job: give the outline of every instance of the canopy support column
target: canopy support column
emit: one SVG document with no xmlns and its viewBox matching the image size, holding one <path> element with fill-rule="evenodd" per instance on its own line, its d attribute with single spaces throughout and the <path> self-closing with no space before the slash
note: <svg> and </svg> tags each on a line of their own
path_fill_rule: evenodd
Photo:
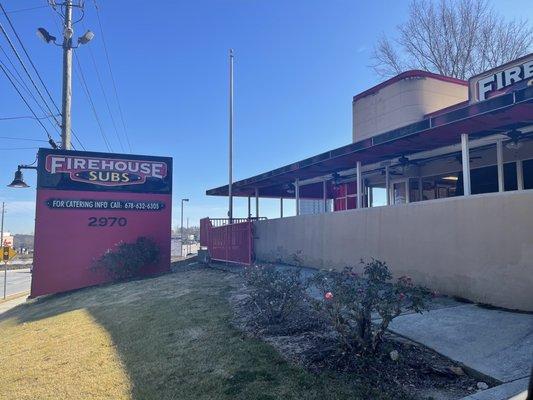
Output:
<svg viewBox="0 0 533 400">
<path fill-rule="evenodd" d="M 297 216 L 300 215 L 300 189 L 299 178 L 296 178 L 295 183 L 295 198 L 296 214 Z"/>
<path fill-rule="evenodd" d="M 471 193 L 470 167 L 469 141 L 468 134 L 461 134 L 461 140 L 462 162 L 463 186 L 464 192 L 464 196 L 469 196 Z"/>
<path fill-rule="evenodd" d="M 503 142 L 501 138 L 496 141 L 497 161 L 498 183 L 498 190 L 499 192 L 503 192 L 505 191 L 504 184 L 504 174 L 503 153 Z"/>
<path fill-rule="evenodd" d="M 385 180 L 386 198 L 386 202 L 387 206 L 389 206 L 391 202 L 390 195 L 390 180 L 389 167 L 387 164 L 385 167 Z"/>
<path fill-rule="evenodd" d="M 324 179 L 322 183 L 323 201 L 323 212 L 326 213 L 327 213 L 327 181 L 325 180 Z"/>
<path fill-rule="evenodd" d="M 280 198 L 280 218 L 283 218 L 283 198 Z"/>
<path fill-rule="evenodd" d="M 517 189 L 520 190 L 524 190 L 523 168 L 522 161 L 522 160 L 518 160 L 516 161 L 517 177 Z"/>
<path fill-rule="evenodd" d="M 259 189 L 257 188 L 255 188 L 255 192 L 256 210 L 256 218 L 259 219 Z"/>
<path fill-rule="evenodd" d="M 363 184 L 362 179 L 361 162 L 357 161 L 356 165 L 357 183 L 357 207 L 358 209 L 362 208 Z"/>
<path fill-rule="evenodd" d="M 252 218 L 251 217 L 251 196 L 248 196 L 248 212 L 247 216 L 248 214 L 248 219 Z"/>
</svg>

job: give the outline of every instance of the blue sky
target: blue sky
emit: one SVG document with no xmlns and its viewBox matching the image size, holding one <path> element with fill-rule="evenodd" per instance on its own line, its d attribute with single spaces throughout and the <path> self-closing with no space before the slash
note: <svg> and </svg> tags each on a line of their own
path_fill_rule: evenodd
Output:
<svg viewBox="0 0 533 400">
<path fill-rule="evenodd" d="M 190 197 L 185 213 L 193 225 L 203 216 L 223 217 L 227 209 L 227 199 L 205 197 L 205 190 L 227 183 L 227 52 L 230 47 L 235 49 L 235 153 L 234 175 L 237 180 L 349 143 L 351 139 L 351 97 L 380 81 L 369 66 L 372 47 L 381 33 L 393 34 L 395 26 L 405 20 L 408 2 L 404 1 L 232 0 L 159 1 L 99 0 L 100 12 L 129 137 L 134 153 L 174 156 L 174 199 L 173 228 L 179 223 L 179 198 Z M 37 149 L 17 149 L 38 146 L 40 142 L 0 139 L 0 201 L 7 201 L 6 229 L 26 234 L 33 231 L 35 192 L 35 177 L 33 171 L 26 171 L 25 176 L 32 188 L 23 190 L 6 188 L 18 163 L 32 163 Z M 58 105 L 61 91 L 61 48 L 42 43 L 35 35 L 36 27 L 43 26 L 58 37 L 55 13 L 46 7 L 9 14 Z M 120 120 L 104 55 L 102 43 L 92 0 L 86 0 L 86 18 L 74 27 L 79 37 L 87 26 L 97 34 L 89 45 L 76 50 L 105 132 L 115 152 L 120 152 L 120 146 L 102 95 L 88 48 L 93 52 L 121 135 Z M 75 70 L 73 100 L 73 127 L 87 149 L 104 152 L 106 148 Z M 33 120 L 0 121 L 0 136 L 37 139 L 46 139 L 43 129 Z M 0 117 L 24 116 L 30 114 L 2 74 L 0 78 Z M 533 19 L 533 8 L 528 1 L 494 2 L 495 8 L 506 16 Z M 8 11 L 47 5 L 45 0 L 5 0 L 1 2 Z M 262 200 L 260 208 L 263 216 L 276 217 L 279 211 L 278 201 Z M 246 200 L 236 199 L 235 216 L 244 216 Z M 294 205 L 286 201 L 286 214 L 292 213 Z M 7 50 L 6 41 L 0 37 L 0 44 Z"/>
</svg>

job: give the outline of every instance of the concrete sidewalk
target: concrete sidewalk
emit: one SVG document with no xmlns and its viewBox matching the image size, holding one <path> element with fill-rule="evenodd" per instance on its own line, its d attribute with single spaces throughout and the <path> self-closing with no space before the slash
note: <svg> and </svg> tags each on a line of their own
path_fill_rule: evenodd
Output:
<svg viewBox="0 0 533 400">
<path fill-rule="evenodd" d="M 433 309 L 423 314 L 409 314 L 400 316 L 393 320 L 389 328 L 392 331 L 424 345 L 480 373 L 500 381 L 502 385 L 469 396 L 464 400 L 506 400 L 518 395 L 525 399 L 533 361 L 533 315 L 486 308 L 475 305 L 456 302 L 455 307 L 448 303 L 446 307 Z"/>
<path fill-rule="evenodd" d="M 6 300 L 0 301 L 0 315 L 13 308 L 20 304 L 22 304 L 26 302 L 29 295 L 29 292 L 23 292 L 7 298 Z"/>
</svg>

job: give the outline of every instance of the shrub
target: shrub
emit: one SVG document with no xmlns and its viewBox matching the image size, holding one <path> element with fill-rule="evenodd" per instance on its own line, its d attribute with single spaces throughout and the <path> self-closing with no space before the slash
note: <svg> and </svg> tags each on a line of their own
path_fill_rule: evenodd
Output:
<svg viewBox="0 0 533 400">
<path fill-rule="evenodd" d="M 160 250 L 156 243 L 151 239 L 146 237 L 140 237 L 133 243 L 128 243 L 122 242 L 116 245 L 114 249 L 110 249 L 94 262 L 93 268 L 96 270 L 103 270 L 112 277 L 113 280 L 121 280 L 133 277 L 139 275 L 143 269 L 158 262 L 160 255 Z"/>
<path fill-rule="evenodd" d="M 279 270 L 274 267 L 262 266 L 245 267 L 244 277 L 248 286 L 251 287 L 251 300 L 258 312 L 259 316 L 263 323 L 268 324 L 279 324 L 285 322 L 289 316 L 297 310 L 302 305 L 306 298 L 307 282 L 302 279 L 300 270 L 295 268 L 288 270 Z"/>
<path fill-rule="evenodd" d="M 392 276 L 385 262 L 373 259 L 365 264 L 362 260 L 363 268 L 363 276 L 359 276 L 352 268 L 347 268 L 342 272 L 320 272 L 312 279 L 324 298 L 314 301 L 315 306 L 327 322 L 336 331 L 342 353 L 352 355 L 357 353 L 374 354 L 379 350 L 383 340 L 383 336 L 390 322 L 404 310 L 412 310 L 421 313 L 425 308 L 425 302 L 429 297 L 429 293 L 426 289 L 413 285 L 410 277 L 402 277 L 392 283 Z M 372 317 L 379 317 L 381 321 L 372 325 Z"/>
</svg>

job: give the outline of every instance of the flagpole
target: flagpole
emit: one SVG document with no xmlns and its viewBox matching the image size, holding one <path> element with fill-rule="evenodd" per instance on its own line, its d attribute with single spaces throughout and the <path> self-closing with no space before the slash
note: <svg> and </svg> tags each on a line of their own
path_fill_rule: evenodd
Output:
<svg viewBox="0 0 533 400">
<path fill-rule="evenodd" d="M 229 209 L 228 214 L 229 222 L 232 223 L 233 219 L 233 195 L 232 191 L 233 175 L 233 129 L 234 107 L 233 97 L 234 93 L 233 86 L 233 70 L 234 56 L 233 49 L 230 49 L 229 52 L 229 183 L 228 187 L 229 205 Z"/>
</svg>

